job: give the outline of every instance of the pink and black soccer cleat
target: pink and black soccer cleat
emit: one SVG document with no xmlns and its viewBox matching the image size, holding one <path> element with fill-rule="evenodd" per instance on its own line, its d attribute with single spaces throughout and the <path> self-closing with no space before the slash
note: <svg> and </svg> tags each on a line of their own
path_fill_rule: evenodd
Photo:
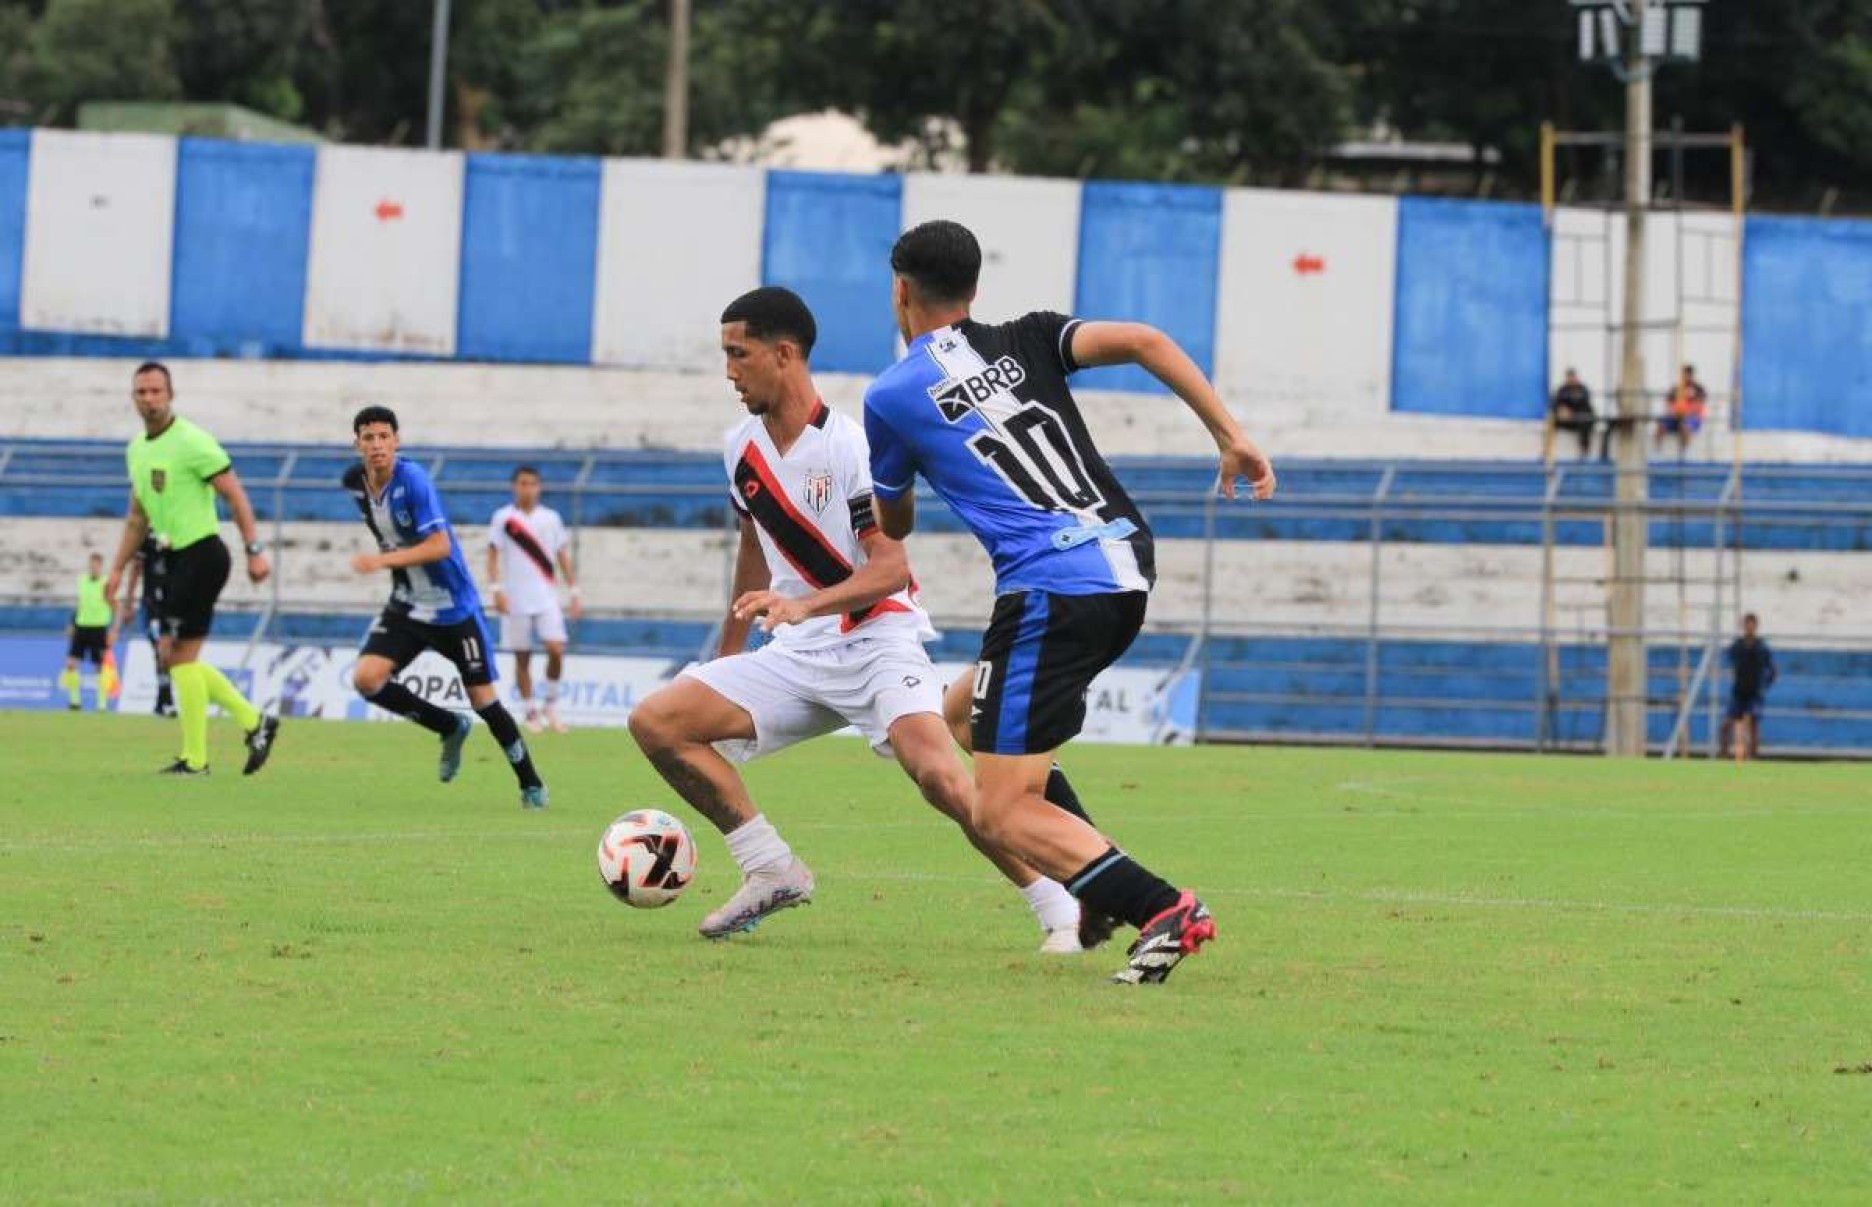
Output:
<svg viewBox="0 0 1872 1207">
<path fill-rule="evenodd" d="M 1165 981 L 1182 959 L 1195 953 L 1202 944 L 1215 938 L 1216 926 L 1210 912 L 1190 891 L 1183 891 L 1175 905 L 1154 916 L 1140 928 L 1139 936 L 1129 949 L 1127 967 L 1114 974 L 1111 979 L 1114 983 L 1125 984 L 1157 983 Z"/>
</svg>

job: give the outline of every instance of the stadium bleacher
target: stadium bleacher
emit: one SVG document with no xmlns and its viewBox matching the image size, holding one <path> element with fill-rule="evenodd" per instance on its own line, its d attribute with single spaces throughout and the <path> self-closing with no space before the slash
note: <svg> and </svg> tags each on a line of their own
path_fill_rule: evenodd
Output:
<svg viewBox="0 0 1872 1207">
<path fill-rule="evenodd" d="M 1604 706 L 1604 652 L 1588 641 L 1559 640 L 1550 660 L 1527 634 L 1466 633 L 1463 640 L 1246 631 L 1256 621 L 1225 590 L 1217 601 L 1206 642 L 1194 643 L 1195 629 L 1147 634 L 1130 660 L 1166 669 L 1187 663 L 1203 669 L 1200 717 L 1205 735 L 1219 738 L 1580 747 L 1598 740 Z M 1273 543 L 1305 553 L 1369 540 L 1375 526 L 1386 545 L 1494 550 L 1541 545 L 1547 508 L 1601 503 L 1611 494 L 1610 472 L 1599 465 L 1564 466 L 1552 477 L 1539 463 L 1495 461 L 1296 461 L 1283 464 L 1281 497 L 1253 507 L 1207 507 L 1211 465 L 1196 458 L 1136 457 L 1115 460 L 1168 547 L 1198 543 L 1211 530 L 1224 547 Z M 719 458 L 709 453 L 631 450 L 574 451 L 476 446 L 408 449 L 434 471 L 456 522 L 471 532 L 506 498 L 510 468 L 524 461 L 574 491 L 557 501 L 586 532 L 720 532 L 726 519 Z M 1750 550 L 1824 554 L 1872 548 L 1872 468 L 1789 464 L 1748 466 L 1738 481 L 1752 506 L 1742 539 Z M 0 441 L 0 516 L 112 520 L 122 513 L 121 446 L 91 439 Z M 1872 747 L 1872 655 L 1845 649 L 1784 648 L 1784 685 L 1777 693 L 1771 739 L 1777 749 L 1824 751 Z M 354 506 L 336 483 L 350 456 L 325 445 L 230 444 L 261 518 L 293 527 L 355 522 Z M 604 600 L 579 629 L 583 649 L 687 660 L 708 640 L 712 594 L 682 616 L 604 615 Z M 311 611 L 289 608 L 266 620 L 270 640 L 350 643 L 362 629 L 369 611 L 346 607 Z M 1663 742 L 1671 729 L 1681 680 L 1702 652 L 1688 641 L 1652 649 L 1652 741 Z M 1724 468 L 1666 463 L 1653 468 L 1653 500 L 1708 506 L 1731 484 Z M 1651 540 L 1661 549 L 1707 550 L 1717 534 L 1707 517 L 1655 520 Z M 0 608 L 0 629 L 41 632 L 64 624 L 63 609 L 25 604 Z M 1555 545 L 1590 551 L 1604 543 L 1601 517 L 1553 518 Z M 979 633 L 967 622 L 946 628 L 938 658 L 970 658 Z M 933 498 L 923 512 L 926 543 L 959 529 Z M 230 611 L 219 631 L 236 638 L 252 634 L 261 614 Z M 1692 741 L 1706 740 L 1709 710 L 1700 704 L 1689 716 Z M 1451 604 L 1450 627 L 1488 627 L 1478 618 Z"/>
</svg>

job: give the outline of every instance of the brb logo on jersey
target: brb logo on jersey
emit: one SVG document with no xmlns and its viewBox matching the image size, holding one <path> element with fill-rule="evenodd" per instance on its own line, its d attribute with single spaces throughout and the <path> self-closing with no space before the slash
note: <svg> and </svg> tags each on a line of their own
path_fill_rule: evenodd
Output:
<svg viewBox="0 0 1872 1207">
<path fill-rule="evenodd" d="M 1012 356 L 1004 355 L 977 373 L 961 378 L 952 378 L 930 388 L 928 393 L 946 420 L 955 423 L 998 393 L 1008 392 L 1026 380 L 1025 370 Z"/>
</svg>

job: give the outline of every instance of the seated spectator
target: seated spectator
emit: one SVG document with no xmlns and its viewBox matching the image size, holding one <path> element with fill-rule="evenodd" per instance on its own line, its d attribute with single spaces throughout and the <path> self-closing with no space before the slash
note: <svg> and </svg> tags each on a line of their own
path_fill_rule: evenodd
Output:
<svg viewBox="0 0 1872 1207">
<path fill-rule="evenodd" d="M 1703 386 L 1696 380 L 1694 366 L 1686 363 L 1682 368 L 1680 378 L 1669 396 L 1666 415 L 1660 420 L 1656 430 L 1656 442 L 1661 445 L 1669 434 L 1677 437 L 1680 451 L 1686 449 L 1692 436 L 1698 432 L 1703 424 L 1707 408 L 1707 394 Z"/>
<path fill-rule="evenodd" d="M 1596 417 L 1589 389 L 1582 383 L 1575 369 L 1567 368 L 1563 383 L 1555 392 L 1552 402 L 1552 420 L 1555 430 L 1576 432 L 1581 460 L 1589 456 L 1592 433 L 1596 424 Z"/>
</svg>

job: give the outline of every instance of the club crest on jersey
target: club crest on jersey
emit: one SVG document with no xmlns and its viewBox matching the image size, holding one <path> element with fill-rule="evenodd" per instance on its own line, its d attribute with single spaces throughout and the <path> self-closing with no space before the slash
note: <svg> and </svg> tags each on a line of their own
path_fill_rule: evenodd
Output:
<svg viewBox="0 0 1872 1207">
<path fill-rule="evenodd" d="M 834 495 L 834 484 L 832 475 L 829 471 L 819 470 L 806 473 L 803 485 L 803 500 L 817 514 L 822 514 Z"/>
<path fill-rule="evenodd" d="M 406 527 L 412 526 L 413 520 L 412 513 L 406 510 L 397 510 L 394 514 L 394 518 L 399 525 Z"/>
<path fill-rule="evenodd" d="M 166 484 L 166 470 L 160 467 L 150 469 L 150 483 L 152 491 L 159 493 L 163 492 Z"/>
<path fill-rule="evenodd" d="M 1026 374 L 1019 362 L 1009 355 L 1004 355 L 978 372 L 965 377 L 947 379 L 928 389 L 929 395 L 947 421 L 955 423 L 998 393 L 1008 392 L 1025 381 Z"/>
</svg>

